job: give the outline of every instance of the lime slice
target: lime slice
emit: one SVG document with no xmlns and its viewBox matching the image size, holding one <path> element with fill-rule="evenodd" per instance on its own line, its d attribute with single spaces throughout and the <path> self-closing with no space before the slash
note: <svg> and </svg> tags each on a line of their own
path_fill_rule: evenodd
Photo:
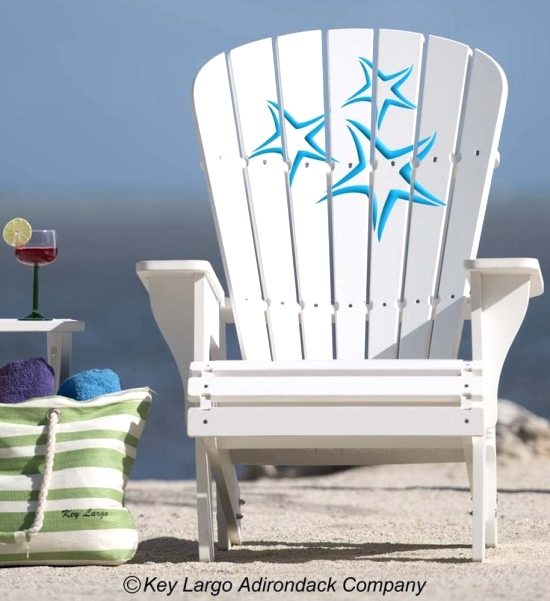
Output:
<svg viewBox="0 0 550 601">
<path fill-rule="evenodd" d="M 14 247 L 24 245 L 30 240 L 32 233 L 32 228 L 29 222 L 22 218 L 14 218 L 6 224 L 3 230 L 3 238 L 6 243 Z"/>
</svg>

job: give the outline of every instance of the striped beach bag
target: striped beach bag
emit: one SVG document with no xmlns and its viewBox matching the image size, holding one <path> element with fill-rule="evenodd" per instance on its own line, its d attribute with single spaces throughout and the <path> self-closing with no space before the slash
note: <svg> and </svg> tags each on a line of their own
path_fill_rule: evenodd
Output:
<svg viewBox="0 0 550 601">
<path fill-rule="evenodd" d="M 0 404 L 0 565 L 77 565 L 88 564 L 117 565 L 132 559 L 137 548 L 138 536 L 133 518 L 124 505 L 125 487 L 134 462 L 137 447 L 151 403 L 149 388 L 137 388 L 109 394 L 86 401 L 76 401 L 60 396 L 36 398 L 20 404 Z"/>
</svg>

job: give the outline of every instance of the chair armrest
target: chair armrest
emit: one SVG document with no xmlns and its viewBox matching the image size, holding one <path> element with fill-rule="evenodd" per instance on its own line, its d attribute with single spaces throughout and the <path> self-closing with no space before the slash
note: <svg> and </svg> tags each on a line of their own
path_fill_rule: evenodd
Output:
<svg viewBox="0 0 550 601">
<path fill-rule="evenodd" d="M 530 280 L 530 297 L 535 297 L 544 293 L 544 283 L 538 260 L 533 258 L 483 258 L 463 261 L 469 278 L 471 272 L 476 272 L 487 275 L 528 275 Z"/>
<path fill-rule="evenodd" d="M 193 361 L 207 361 L 212 358 L 223 358 L 225 353 L 224 327 L 221 321 L 221 313 L 225 300 L 223 289 L 209 262 L 197 260 L 164 260 L 160 261 L 142 261 L 136 264 L 136 273 L 147 290 L 154 318 L 175 360 L 185 388 L 187 383 L 189 364 Z"/>
<path fill-rule="evenodd" d="M 204 260 L 151 260 L 147 261 L 141 261 L 136 264 L 136 271 L 138 276 L 147 290 L 149 290 L 149 279 L 159 277 L 171 277 L 178 276 L 191 277 L 196 276 L 201 277 L 205 277 L 218 302 L 221 304 L 224 302 L 225 296 L 223 289 L 210 263 Z"/>
<path fill-rule="evenodd" d="M 498 385 L 504 361 L 525 316 L 530 297 L 543 294 L 543 282 L 538 261 L 534 259 L 513 259 L 484 259 L 466 260 L 464 264 L 470 284 L 471 299 L 472 349 L 472 360 L 482 361 L 486 382 L 484 397 L 487 411 L 487 424 L 496 425 L 497 411 Z"/>
</svg>

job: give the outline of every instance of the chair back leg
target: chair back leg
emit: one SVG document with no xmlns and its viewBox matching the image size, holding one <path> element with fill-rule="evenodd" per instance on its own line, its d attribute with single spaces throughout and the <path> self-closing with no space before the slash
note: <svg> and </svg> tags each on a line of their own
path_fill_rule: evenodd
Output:
<svg viewBox="0 0 550 601">
<path fill-rule="evenodd" d="M 232 464 L 228 451 L 210 449 L 210 457 L 213 476 L 216 483 L 217 501 L 218 549 L 228 550 L 233 545 L 240 545 L 242 541 L 240 525 L 241 521 L 240 495 L 238 482 L 234 465 Z"/>
</svg>

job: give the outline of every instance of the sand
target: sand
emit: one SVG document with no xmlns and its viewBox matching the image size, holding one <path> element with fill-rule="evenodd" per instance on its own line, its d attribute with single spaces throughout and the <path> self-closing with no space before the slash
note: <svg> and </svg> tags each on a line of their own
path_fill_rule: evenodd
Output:
<svg viewBox="0 0 550 601">
<path fill-rule="evenodd" d="M 245 544 L 228 552 L 218 552 L 218 562 L 203 565 L 197 561 L 194 482 L 135 481 L 129 483 L 127 504 L 138 522 L 141 541 L 136 558 L 124 566 L 56 568 L 46 567 L 5 568 L 0 571 L 0 596 L 3 600 L 74 599 L 212 599 L 367 599 L 550 599 L 550 462 L 542 460 L 499 466 L 500 541 L 497 549 L 489 549 L 486 564 L 470 563 L 470 499 L 463 465 L 389 466 L 348 470 L 327 476 L 276 480 L 264 479 L 242 485 Z M 265 581 L 315 581 L 311 586 L 323 587 L 323 582 L 334 582 L 334 593 L 249 593 L 237 588 L 255 585 L 262 576 Z M 215 596 L 210 593 L 183 592 L 184 585 L 192 589 L 207 580 L 226 583 L 233 590 Z M 123 590 L 123 581 L 131 575 L 140 578 L 142 588 L 149 582 L 148 591 L 129 594 Z M 370 591 L 344 592 L 343 587 L 364 587 L 371 580 L 382 584 L 370 584 Z M 381 587 L 408 587 L 408 592 L 379 592 Z M 175 586 L 170 596 L 168 586 Z"/>
</svg>

